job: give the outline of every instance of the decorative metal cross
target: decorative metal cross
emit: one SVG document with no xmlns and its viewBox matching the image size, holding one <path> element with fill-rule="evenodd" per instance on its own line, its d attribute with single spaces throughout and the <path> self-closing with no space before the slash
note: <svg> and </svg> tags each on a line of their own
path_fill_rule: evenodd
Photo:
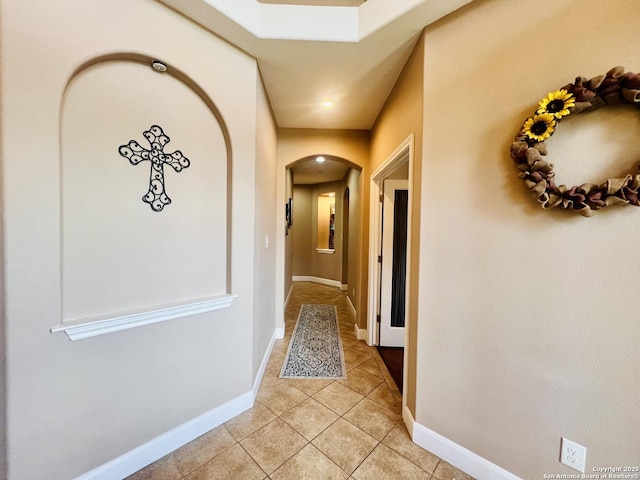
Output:
<svg viewBox="0 0 640 480">
<path fill-rule="evenodd" d="M 171 166 L 177 173 L 190 166 L 190 161 L 178 150 L 171 154 L 165 154 L 163 150 L 166 144 L 171 140 L 163 131 L 160 126 L 152 125 L 148 131 L 144 131 L 143 134 L 151 146 L 151 150 L 147 150 L 140 146 L 137 141 L 132 140 L 126 145 L 121 145 L 119 148 L 120 155 L 128 159 L 132 165 L 136 165 L 143 161 L 147 160 L 151 162 L 149 189 L 147 193 L 142 197 L 143 201 L 149 204 L 152 210 L 159 212 L 163 210 L 164 206 L 170 204 L 171 200 L 165 192 L 164 177 L 164 164 Z"/>
</svg>

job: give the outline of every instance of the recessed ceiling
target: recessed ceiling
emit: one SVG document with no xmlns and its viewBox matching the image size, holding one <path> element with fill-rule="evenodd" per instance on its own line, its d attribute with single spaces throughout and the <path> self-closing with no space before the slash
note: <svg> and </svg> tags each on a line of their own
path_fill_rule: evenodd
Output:
<svg viewBox="0 0 640 480">
<path fill-rule="evenodd" d="M 278 0 L 277 5 L 273 4 L 276 0 L 159 0 L 165 4 L 197 22 L 207 29 L 256 58 L 278 126 L 284 128 L 349 129 L 370 130 L 418 39 L 423 28 L 473 0 L 369 0 L 365 2 L 352 0 Z M 334 108 L 325 111 L 319 104 L 326 99 L 334 101 Z M 346 7 L 347 2 L 359 5 Z"/>
<path fill-rule="evenodd" d="M 300 161 L 293 165 L 292 169 L 293 173 L 293 183 L 297 185 L 300 184 L 314 184 L 338 181 L 343 178 L 350 166 L 342 161 L 336 160 L 331 157 L 324 155 L 325 161 L 319 164 L 314 157 Z"/>
</svg>

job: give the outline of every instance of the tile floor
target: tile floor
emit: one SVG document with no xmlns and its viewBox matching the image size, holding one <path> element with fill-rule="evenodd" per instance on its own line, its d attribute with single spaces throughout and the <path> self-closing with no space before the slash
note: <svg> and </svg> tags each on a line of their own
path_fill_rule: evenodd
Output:
<svg viewBox="0 0 640 480">
<path fill-rule="evenodd" d="M 236 480 L 396 480 L 474 480 L 436 456 L 412 443 L 401 419 L 401 395 L 375 349 L 356 339 L 353 326 L 354 320 L 345 296 L 339 289 L 306 282 L 295 282 L 286 311 L 286 337 L 276 342 L 269 360 L 254 407 L 132 475 L 128 480 L 211 480 L 215 479 Z M 302 303 L 336 304 L 348 378 L 344 380 L 299 380 L 278 378 L 300 307 Z"/>
</svg>

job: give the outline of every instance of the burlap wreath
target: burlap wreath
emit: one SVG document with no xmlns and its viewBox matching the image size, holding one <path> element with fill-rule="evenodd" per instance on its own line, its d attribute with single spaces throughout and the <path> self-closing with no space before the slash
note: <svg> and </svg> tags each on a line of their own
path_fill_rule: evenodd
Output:
<svg viewBox="0 0 640 480">
<path fill-rule="evenodd" d="M 526 120 L 511 147 L 511 155 L 520 171 L 519 175 L 544 209 L 550 209 L 556 207 L 573 211 L 585 216 L 592 216 L 594 211 L 610 206 L 629 205 L 639 206 L 640 174 L 628 174 L 622 178 L 609 179 L 600 185 L 588 183 L 578 186 L 555 185 L 553 165 L 542 158 L 547 155 L 547 148 L 544 141 L 553 134 L 557 125 L 564 117 L 586 111 L 591 111 L 604 106 L 623 102 L 640 105 L 640 74 L 629 72 L 625 73 L 624 68 L 619 66 L 612 69 L 607 73 L 588 80 L 584 77 L 577 77 L 574 83 L 570 84 L 555 92 L 550 93 L 540 101 L 536 113 Z"/>
</svg>

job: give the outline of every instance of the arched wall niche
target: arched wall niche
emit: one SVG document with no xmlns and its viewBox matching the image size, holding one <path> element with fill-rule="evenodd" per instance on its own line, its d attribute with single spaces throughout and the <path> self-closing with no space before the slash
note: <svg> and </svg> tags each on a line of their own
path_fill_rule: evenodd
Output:
<svg viewBox="0 0 640 480">
<path fill-rule="evenodd" d="M 234 297 L 231 293 L 231 189 L 232 155 L 230 135 L 222 115 L 207 92 L 185 73 L 168 63 L 160 61 L 167 70 L 157 71 L 151 66 L 155 58 L 141 53 L 112 53 L 88 60 L 73 72 L 66 85 L 60 109 L 60 141 L 62 264 L 62 325 L 51 331 L 65 331 L 72 340 L 92 336 L 96 326 L 116 323 L 126 328 L 186 316 L 229 306 Z M 180 151 L 190 162 L 179 169 L 168 158 L 160 168 L 151 168 L 152 161 L 130 161 L 121 148 L 134 139 L 144 150 L 151 150 L 152 137 L 145 137 L 151 130 L 158 134 L 157 125 L 170 140 L 160 148 L 161 153 L 170 154 Z M 158 208 L 143 198 L 151 190 L 166 194 L 169 200 Z M 74 332 L 76 326 L 88 327 L 92 332 Z"/>
</svg>

